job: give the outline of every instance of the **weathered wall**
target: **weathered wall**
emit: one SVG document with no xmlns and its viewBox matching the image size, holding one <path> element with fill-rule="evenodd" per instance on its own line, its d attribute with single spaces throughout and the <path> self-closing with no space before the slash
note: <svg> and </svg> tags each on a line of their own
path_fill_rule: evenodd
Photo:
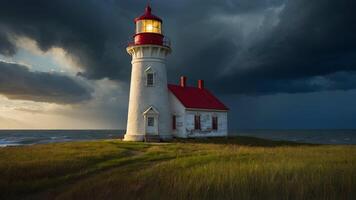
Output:
<svg viewBox="0 0 356 200">
<path fill-rule="evenodd" d="M 186 138 L 185 121 L 185 108 L 182 104 L 175 96 L 175 95 L 170 92 L 169 91 L 169 96 L 171 109 L 172 115 L 176 115 L 176 130 L 173 130 L 173 136 L 176 137 Z"/>
<path fill-rule="evenodd" d="M 227 113 L 228 112 L 210 111 L 193 110 L 190 110 L 186 111 L 185 123 L 186 135 L 188 137 L 210 137 L 227 136 L 228 132 Z M 201 123 L 201 130 L 195 130 L 194 121 L 194 117 L 196 114 L 200 115 Z M 212 116 L 217 116 L 218 118 L 218 130 L 212 130 Z"/>
</svg>

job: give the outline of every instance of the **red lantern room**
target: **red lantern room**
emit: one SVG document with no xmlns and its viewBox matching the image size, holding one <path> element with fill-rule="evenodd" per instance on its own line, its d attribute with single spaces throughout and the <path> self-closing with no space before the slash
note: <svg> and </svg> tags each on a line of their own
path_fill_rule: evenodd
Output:
<svg viewBox="0 0 356 200">
<path fill-rule="evenodd" d="M 145 13 L 141 16 L 136 18 L 135 20 L 136 28 L 136 32 L 134 36 L 134 42 L 129 45 L 145 45 L 149 44 L 165 46 L 169 46 L 168 42 L 164 41 L 164 36 L 162 33 L 162 20 L 158 17 L 152 14 L 151 11 L 151 7 L 148 5 L 145 9 Z"/>
</svg>

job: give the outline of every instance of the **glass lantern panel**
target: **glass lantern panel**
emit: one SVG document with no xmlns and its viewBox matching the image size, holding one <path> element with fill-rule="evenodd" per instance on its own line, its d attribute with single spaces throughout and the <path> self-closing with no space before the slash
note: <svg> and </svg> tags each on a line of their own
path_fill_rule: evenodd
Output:
<svg viewBox="0 0 356 200">
<path fill-rule="evenodd" d="M 154 20 L 141 20 L 136 23 L 136 34 L 141 33 L 147 32 L 150 33 L 156 33 L 161 34 L 161 22 Z"/>
</svg>

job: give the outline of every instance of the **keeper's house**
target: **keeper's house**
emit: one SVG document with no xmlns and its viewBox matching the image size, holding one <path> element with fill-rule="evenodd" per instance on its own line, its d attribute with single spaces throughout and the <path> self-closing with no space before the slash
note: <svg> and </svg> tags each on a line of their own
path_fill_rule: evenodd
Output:
<svg viewBox="0 0 356 200">
<path fill-rule="evenodd" d="M 181 138 L 198 137 L 208 137 L 227 136 L 228 131 L 227 122 L 227 116 L 228 108 L 217 98 L 210 92 L 204 88 L 204 84 L 203 80 L 198 80 L 198 84 L 197 87 L 191 87 L 186 85 L 186 77 L 181 77 L 179 85 L 168 84 L 170 102 L 172 115 L 172 124 L 173 136 Z"/>
</svg>

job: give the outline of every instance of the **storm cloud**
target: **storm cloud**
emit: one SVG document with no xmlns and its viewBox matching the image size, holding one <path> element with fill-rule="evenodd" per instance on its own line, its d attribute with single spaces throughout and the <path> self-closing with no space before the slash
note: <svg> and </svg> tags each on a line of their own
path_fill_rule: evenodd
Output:
<svg viewBox="0 0 356 200">
<path fill-rule="evenodd" d="M 229 94 L 252 94 L 299 93 L 332 90 L 347 90 L 356 88 L 353 73 L 356 69 L 356 14 L 353 10 L 356 2 L 348 0 L 333 1 L 317 0 L 313 1 L 301 0 L 238 0 L 210 1 L 184 0 L 182 1 L 154 1 L 152 6 L 154 13 L 163 18 L 165 34 L 169 36 L 172 41 L 173 54 L 169 58 L 168 67 L 169 81 L 174 82 L 182 74 L 188 76 L 190 80 L 205 79 L 208 87 L 217 92 Z M 89 79 L 108 79 L 128 82 L 130 71 L 130 59 L 125 50 L 127 40 L 133 34 L 134 28 L 133 19 L 142 13 L 146 1 L 111 1 L 36 0 L 30 1 L 6 0 L 1 2 L 0 13 L 0 53 L 9 56 L 15 53 L 16 49 L 9 35 L 28 37 L 36 41 L 41 51 L 46 51 L 53 47 L 61 47 L 78 60 L 82 69 L 81 75 Z"/>
<path fill-rule="evenodd" d="M 32 72 L 25 66 L 19 64 L 0 62 L 0 93 L 11 99 L 17 99 L 41 102 L 48 102 L 60 104 L 70 104 L 85 101 L 91 99 L 91 92 L 90 88 L 85 86 L 70 78 L 59 74 L 42 72 Z"/>
<path fill-rule="evenodd" d="M 4 32 L 0 32 L 0 54 L 8 56 L 11 56 L 15 54 L 16 53 L 16 49 L 15 45 L 11 43 L 9 38 L 7 34 Z"/>
</svg>

